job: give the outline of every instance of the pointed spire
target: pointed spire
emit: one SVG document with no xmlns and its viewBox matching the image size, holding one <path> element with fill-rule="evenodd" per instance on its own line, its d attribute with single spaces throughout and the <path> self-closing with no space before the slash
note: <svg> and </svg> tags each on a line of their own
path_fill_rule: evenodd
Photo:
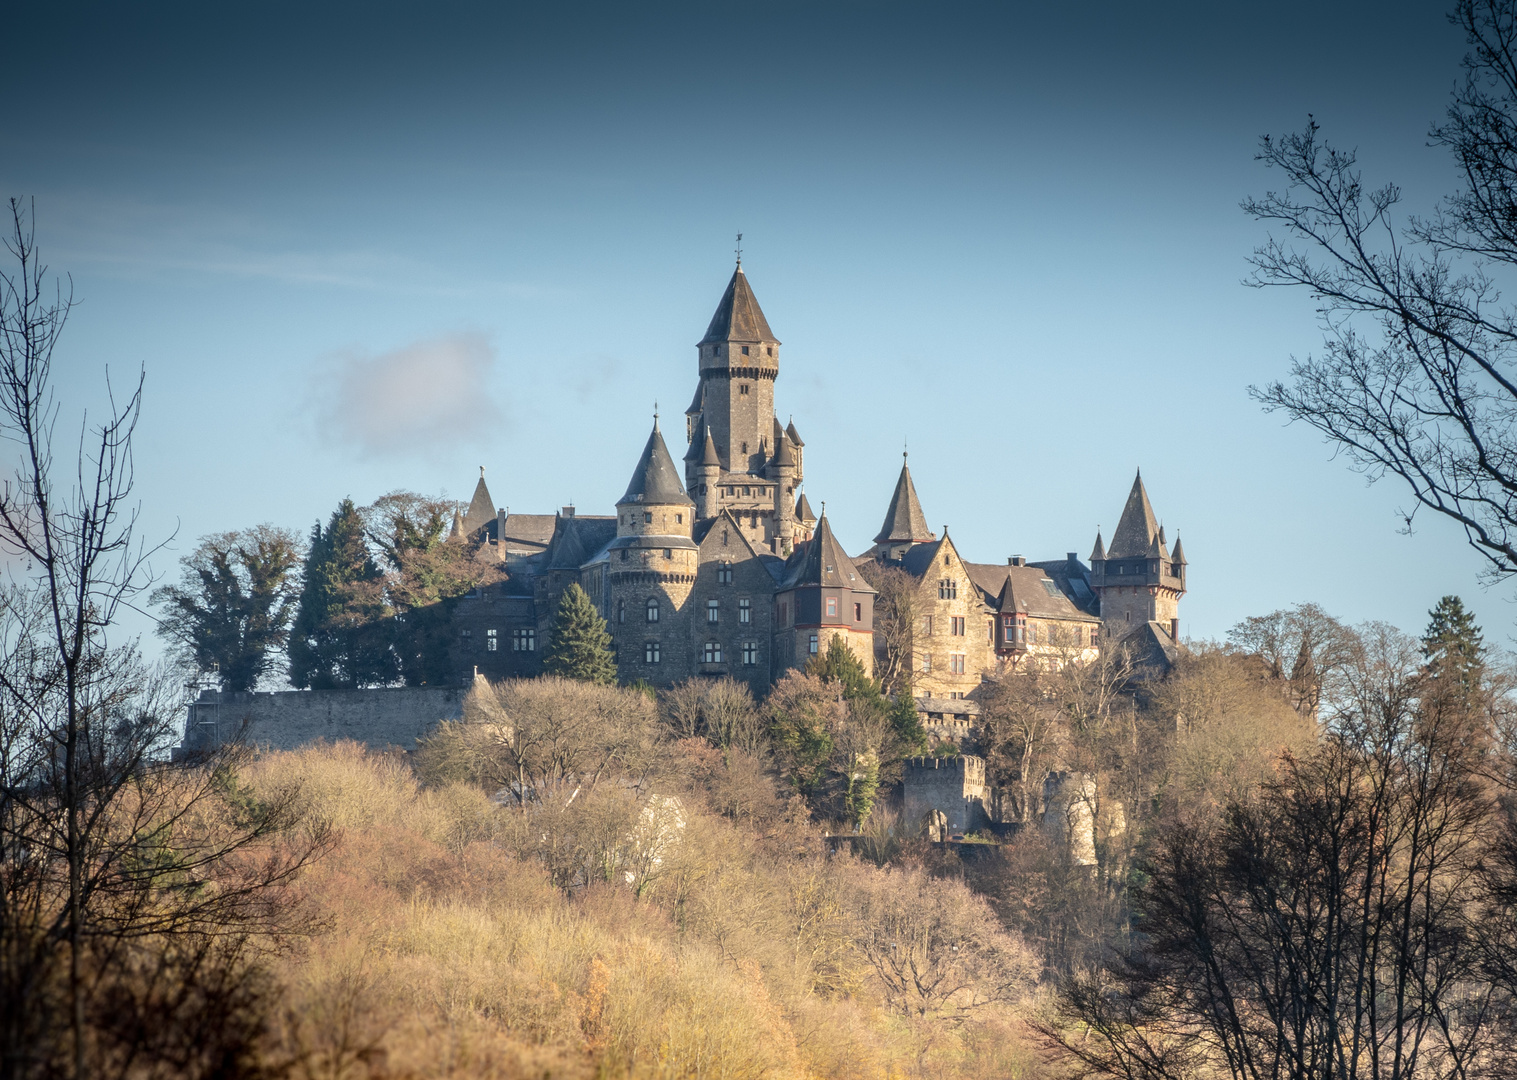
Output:
<svg viewBox="0 0 1517 1080">
<path fill-rule="evenodd" d="M 485 526 L 495 519 L 497 515 L 494 503 L 484 479 L 484 470 L 481 465 L 479 478 L 469 505 L 463 516 L 462 527 L 463 535 L 471 536 L 479 529 Z"/>
<path fill-rule="evenodd" d="M 1090 556 L 1090 560 L 1092 563 L 1105 560 L 1107 556 L 1104 548 L 1099 527 L 1094 547 Z"/>
<path fill-rule="evenodd" d="M 703 413 L 695 416 L 695 423 L 689 428 L 692 433 L 689 445 L 683 459 L 687 462 L 699 461 L 702 456 L 702 441 L 698 436 L 704 427 L 709 437 L 709 425 L 705 424 Z"/>
<path fill-rule="evenodd" d="M 815 585 L 850 588 L 856 592 L 873 592 L 858 572 L 852 560 L 835 538 L 823 508 L 823 512 L 817 523 L 815 533 L 805 546 L 804 553 L 786 585 Z"/>
<path fill-rule="evenodd" d="M 699 345 L 733 341 L 779 343 L 770 329 L 742 269 L 738 266 Z"/>
<path fill-rule="evenodd" d="M 1131 489 L 1107 554 L 1109 558 L 1142 557 L 1148 556 L 1157 538 L 1158 525 L 1139 472 Z"/>
<path fill-rule="evenodd" d="M 812 523 L 817 520 L 816 516 L 809 504 L 803 490 L 797 500 L 795 511 L 796 520 L 805 523 Z"/>
<path fill-rule="evenodd" d="M 450 532 L 450 538 L 460 538 L 463 534 L 463 529 L 462 516 L 458 506 L 455 505 Z"/>
<path fill-rule="evenodd" d="M 720 468 L 720 461 L 709 425 L 706 425 L 705 437 L 700 465 Z"/>
<path fill-rule="evenodd" d="M 655 419 L 654 425 L 625 493 L 618 505 L 630 503 L 694 505 L 685 492 Z"/>
<path fill-rule="evenodd" d="M 1177 535 L 1171 558 L 1173 562 L 1184 565 L 1187 563 L 1183 553 L 1183 548 L 1181 540 L 1178 534 Z"/>
<path fill-rule="evenodd" d="M 874 540 L 876 544 L 891 542 L 929 542 L 936 538 L 928 527 L 903 453 L 903 465 L 881 530 Z"/>
<path fill-rule="evenodd" d="M 792 418 L 790 420 L 786 429 L 786 433 L 790 439 L 797 448 L 802 448 L 805 444 L 799 435 Z"/>
</svg>

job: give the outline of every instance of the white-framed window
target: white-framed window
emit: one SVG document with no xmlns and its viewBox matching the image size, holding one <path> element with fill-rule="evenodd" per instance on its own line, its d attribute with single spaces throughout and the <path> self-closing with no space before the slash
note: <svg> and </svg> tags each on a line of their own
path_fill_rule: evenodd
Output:
<svg viewBox="0 0 1517 1080">
<path fill-rule="evenodd" d="M 534 652 L 536 643 L 536 628 L 519 628 L 512 630 L 512 650 L 519 652 Z"/>
<path fill-rule="evenodd" d="M 835 618 L 838 613 L 838 598 L 830 596 L 826 598 L 826 615 L 830 618 Z"/>
<path fill-rule="evenodd" d="M 492 652 L 498 651 L 498 631 L 492 628 L 486 630 L 486 645 L 487 651 Z"/>
<path fill-rule="evenodd" d="M 660 642 L 656 641 L 649 641 L 645 643 L 645 662 L 649 664 L 658 664 L 661 660 Z"/>
<path fill-rule="evenodd" d="M 713 664 L 722 662 L 722 647 L 720 642 L 714 641 L 709 641 L 704 644 L 702 657 L 704 663 Z"/>
<path fill-rule="evenodd" d="M 660 606 L 658 598 L 650 598 L 646 604 L 646 621 L 649 623 L 657 623 L 660 619 Z"/>
<path fill-rule="evenodd" d="M 813 633 L 809 635 L 808 649 L 809 655 L 817 655 L 819 650 L 819 643 L 818 634 Z"/>
<path fill-rule="evenodd" d="M 742 662 L 744 666 L 753 666 L 757 664 L 758 660 L 758 647 L 757 642 L 749 641 L 745 641 L 742 646 Z"/>
<path fill-rule="evenodd" d="M 714 598 L 708 600 L 706 607 L 708 623 L 715 624 L 719 622 L 720 606 L 720 601 Z"/>
<path fill-rule="evenodd" d="M 739 601 L 738 614 L 738 620 L 740 624 L 749 624 L 751 621 L 751 600 L 747 598 L 741 598 Z"/>
</svg>

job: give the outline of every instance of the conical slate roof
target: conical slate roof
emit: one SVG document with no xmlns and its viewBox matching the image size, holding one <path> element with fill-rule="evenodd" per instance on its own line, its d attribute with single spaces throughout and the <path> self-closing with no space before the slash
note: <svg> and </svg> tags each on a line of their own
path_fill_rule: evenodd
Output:
<svg viewBox="0 0 1517 1080">
<path fill-rule="evenodd" d="M 1107 554 L 1108 558 L 1139 558 L 1148 556 L 1158 531 L 1158 525 L 1139 473 L 1135 479 Z"/>
<path fill-rule="evenodd" d="M 1186 560 L 1183 553 L 1183 547 L 1178 533 L 1172 555 L 1172 561 L 1181 564 L 1185 564 Z"/>
<path fill-rule="evenodd" d="M 1090 558 L 1091 562 L 1103 561 L 1107 558 L 1099 530 Z"/>
<path fill-rule="evenodd" d="M 786 429 L 787 435 L 796 447 L 804 447 L 804 442 L 799 435 L 792 418 Z"/>
<path fill-rule="evenodd" d="M 796 464 L 795 456 L 788 437 L 781 433 L 778 442 L 778 448 L 772 461 L 776 467 L 794 468 Z"/>
<path fill-rule="evenodd" d="M 763 341 L 777 343 L 740 265 L 736 270 L 699 345 L 730 341 L 754 342 Z"/>
<path fill-rule="evenodd" d="M 632 503 L 694 505 L 686 494 L 656 421 L 624 495 L 617 505 Z"/>
<path fill-rule="evenodd" d="M 497 514 L 493 500 L 486 485 L 482 468 L 481 473 L 468 508 L 464 515 L 462 525 L 463 536 L 471 536 L 479 529 L 484 527 L 496 518 Z"/>
<path fill-rule="evenodd" d="M 707 425 L 700 463 L 704 466 L 715 466 L 720 467 L 720 459 L 709 427 Z"/>
<path fill-rule="evenodd" d="M 790 587 L 805 585 L 818 585 L 828 587 L 846 587 L 858 592 L 870 592 L 874 591 L 859 574 L 853 562 L 836 539 L 824 514 L 819 521 L 815 535 L 798 550 L 798 561 L 786 583 Z"/>
<path fill-rule="evenodd" d="M 805 493 L 801 491 L 796 504 L 795 515 L 797 520 L 802 522 L 815 521 L 816 517 L 806 498 Z"/>
<path fill-rule="evenodd" d="M 898 542 L 928 542 L 936 538 L 927 526 L 908 467 L 903 460 L 903 466 L 880 533 L 874 539 L 875 543 Z"/>
</svg>

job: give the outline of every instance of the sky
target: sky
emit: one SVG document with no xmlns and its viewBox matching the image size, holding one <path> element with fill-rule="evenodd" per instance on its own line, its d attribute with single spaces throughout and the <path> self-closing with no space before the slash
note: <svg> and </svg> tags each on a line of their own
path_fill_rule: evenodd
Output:
<svg viewBox="0 0 1517 1080">
<path fill-rule="evenodd" d="M 1312 432 L 1262 412 L 1247 393 L 1322 347 L 1309 295 L 1245 287 L 1248 256 L 1269 234 L 1238 207 L 1279 182 L 1254 159 L 1260 135 L 1299 130 L 1313 114 L 1328 140 L 1357 150 L 1367 181 L 1400 183 L 1408 212 L 1430 210 L 1458 179 L 1445 152 L 1426 144 L 1457 80 L 1464 43 L 1438 3 L 813 3 L 36 5 L 9 13 L 0 85 L 0 194 L 34 200 L 38 244 L 78 298 L 55 361 L 67 422 L 101 408 L 105 386 L 147 377 L 135 455 L 143 537 L 167 543 L 152 568 L 167 578 L 201 535 L 268 522 L 306 531 L 346 496 L 362 504 L 398 488 L 468 499 L 481 465 L 497 503 L 517 512 L 613 513 L 658 406 L 676 458 L 696 377 L 696 346 L 731 274 L 737 232 L 750 282 L 782 346 L 776 408 L 806 439 L 806 490 L 852 553 L 870 546 L 897 478 L 904 444 L 927 517 L 973 561 L 1088 555 L 1099 525 L 1109 540 L 1137 468 L 1171 540 L 1179 533 L 1191 562 L 1182 633 L 1215 639 L 1244 617 L 1311 600 L 1347 621 L 1384 620 L 1417 632 L 1441 595 L 1462 594 L 1498 645 L 1517 635 L 1512 587 L 1482 585 L 1480 561 L 1453 526 L 1420 514 L 1404 536 L 1407 493 L 1388 481 L 1369 485 Z"/>
</svg>

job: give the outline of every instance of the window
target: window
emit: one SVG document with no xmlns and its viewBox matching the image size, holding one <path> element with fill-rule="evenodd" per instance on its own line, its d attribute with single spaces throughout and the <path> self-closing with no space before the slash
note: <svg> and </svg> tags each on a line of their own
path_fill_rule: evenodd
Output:
<svg viewBox="0 0 1517 1080">
<path fill-rule="evenodd" d="M 486 634 L 486 643 L 487 651 L 491 652 L 498 651 L 498 631 L 495 629 L 487 629 Z"/>
<path fill-rule="evenodd" d="M 854 603 L 854 619 L 857 623 L 862 621 L 862 603 Z"/>
<path fill-rule="evenodd" d="M 672 559 L 672 549 L 665 548 L 664 551 L 664 558 L 668 560 Z"/>
<path fill-rule="evenodd" d="M 713 664 L 722 663 L 722 648 L 720 642 L 713 641 L 709 641 L 704 644 L 702 657 L 704 663 Z"/>
<path fill-rule="evenodd" d="M 788 602 L 782 601 L 779 605 L 779 621 L 782 626 L 788 625 Z"/>
<path fill-rule="evenodd" d="M 1031 624 L 1028 629 L 1028 636 L 1029 644 L 1037 644 L 1039 640 L 1039 628 L 1037 624 Z"/>
<path fill-rule="evenodd" d="M 746 496 L 750 496 L 750 489 L 747 485 L 742 488 L 742 495 Z M 745 453 L 746 451 L 746 442 L 743 445 Z"/>
<path fill-rule="evenodd" d="M 1073 637 L 1074 645 L 1078 647 L 1082 644 L 1083 634 L 1083 628 L 1077 626 L 1074 628 Z"/>
<path fill-rule="evenodd" d="M 921 669 L 923 673 L 932 673 L 932 658 L 930 654 L 926 654 L 924 653 L 922 657 L 922 665 Z"/>
<path fill-rule="evenodd" d="M 627 561 L 629 557 L 629 553 L 627 549 L 621 549 L 620 555 L 621 561 Z"/>
<path fill-rule="evenodd" d="M 660 664 L 661 658 L 660 643 L 656 641 L 649 641 L 645 643 L 645 662 L 648 664 Z"/>
<path fill-rule="evenodd" d="M 966 654 L 960 653 L 953 653 L 949 655 L 950 667 L 950 673 L 957 674 L 964 674 L 966 671 Z"/>
<path fill-rule="evenodd" d="M 958 616 L 950 616 L 950 632 L 951 636 L 966 636 L 966 617 Z"/>
<path fill-rule="evenodd" d="M 750 355 L 750 347 L 745 345 L 741 347 L 742 355 Z"/>
<path fill-rule="evenodd" d="M 748 445 L 745 441 L 741 443 L 741 453 L 746 454 L 748 453 Z M 746 488 L 743 494 L 747 494 Z"/>
<path fill-rule="evenodd" d="M 711 599 L 707 601 L 707 619 L 708 623 L 714 624 L 719 622 L 719 614 L 720 602 L 716 599 Z"/>
<path fill-rule="evenodd" d="M 953 579 L 942 579 L 938 585 L 938 594 L 940 599 L 957 599 L 957 582 Z"/>
<path fill-rule="evenodd" d="M 717 574 L 717 579 L 719 584 L 723 584 L 730 585 L 733 580 L 733 572 L 731 564 L 722 564 L 718 567 Z M 724 544 L 726 540 L 726 535 L 724 532 Z"/>
<path fill-rule="evenodd" d="M 1182 564 L 1177 562 L 1171 565 L 1171 575 L 1175 577 L 1180 577 L 1182 573 Z"/>
<path fill-rule="evenodd" d="M 773 346 L 766 346 L 766 355 L 771 356 L 773 355 Z"/>
<path fill-rule="evenodd" d="M 830 618 L 836 618 L 838 613 L 838 598 L 834 597 L 826 597 L 826 615 Z"/>
<path fill-rule="evenodd" d="M 932 636 L 934 632 L 934 619 L 933 615 L 929 614 L 924 616 L 924 636 Z"/>
<path fill-rule="evenodd" d="M 756 642 L 750 641 L 745 641 L 742 646 L 742 662 L 744 666 L 753 666 L 757 664 L 758 660 L 758 646 Z"/>
<path fill-rule="evenodd" d="M 650 623 L 657 623 L 660 618 L 660 606 L 658 598 L 651 598 L 647 601 L 646 608 L 646 621 Z"/>
<path fill-rule="evenodd" d="M 817 655 L 819 645 L 818 636 L 815 632 L 809 635 L 808 651 L 810 655 Z"/>
<path fill-rule="evenodd" d="M 644 517 L 644 523 L 651 523 L 653 519 L 651 512 L 644 512 L 643 519 Z"/>
<path fill-rule="evenodd" d="M 740 624 L 749 624 L 751 621 L 751 601 L 747 598 L 743 598 L 739 600 L 738 620 Z"/>
<path fill-rule="evenodd" d="M 1015 619 L 1011 616 L 1003 616 L 1003 636 L 1004 642 L 1008 645 L 1014 644 L 1015 640 Z"/>
<path fill-rule="evenodd" d="M 616 620 L 618 624 L 624 624 L 626 620 L 626 607 L 625 600 L 618 600 L 616 610 Z"/>
<path fill-rule="evenodd" d="M 682 513 L 676 513 L 676 524 L 683 524 L 683 517 Z"/>
<path fill-rule="evenodd" d="M 749 394 L 749 386 L 746 384 L 740 384 L 739 393 L 740 391 L 740 396 L 745 396 Z M 746 347 L 744 351 L 746 352 Z"/>
<path fill-rule="evenodd" d="M 512 641 L 513 651 L 522 652 L 535 652 L 536 636 L 536 628 L 521 628 L 512 630 Z"/>
</svg>

